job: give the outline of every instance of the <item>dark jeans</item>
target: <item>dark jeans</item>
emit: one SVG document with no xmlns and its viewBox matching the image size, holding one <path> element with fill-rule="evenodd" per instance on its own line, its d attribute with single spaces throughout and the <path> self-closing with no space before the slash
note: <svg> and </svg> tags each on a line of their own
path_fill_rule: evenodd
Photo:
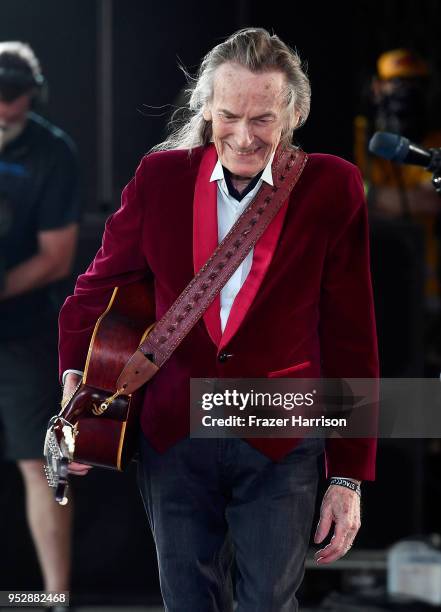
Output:
<svg viewBox="0 0 441 612">
<path fill-rule="evenodd" d="M 184 439 L 161 455 L 142 437 L 138 477 L 142 496 L 156 545 L 162 594 L 167 612 L 230 612 L 233 608 L 233 592 L 231 570 L 234 554 L 236 574 L 236 596 L 239 612 L 294 612 L 298 610 L 296 592 L 302 580 L 314 509 L 318 476 L 317 459 L 323 450 L 323 439 L 306 439 L 280 462 L 273 462 L 241 439 Z"/>
</svg>

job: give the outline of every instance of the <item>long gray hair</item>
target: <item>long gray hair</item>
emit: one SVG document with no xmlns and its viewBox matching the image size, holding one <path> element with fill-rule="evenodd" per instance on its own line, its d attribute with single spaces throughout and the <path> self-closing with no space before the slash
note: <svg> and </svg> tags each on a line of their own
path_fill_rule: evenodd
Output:
<svg viewBox="0 0 441 612">
<path fill-rule="evenodd" d="M 170 133 L 166 140 L 155 146 L 152 150 L 189 149 L 210 143 L 212 139 L 211 121 L 206 121 L 203 116 L 203 112 L 213 95 L 214 77 L 217 68 L 226 62 L 234 62 L 254 72 L 261 72 L 276 70 L 285 74 L 287 83 L 286 96 L 286 120 L 281 139 L 282 143 L 286 145 L 292 141 L 294 129 L 304 124 L 309 114 L 311 93 L 309 80 L 303 69 L 298 54 L 290 48 L 275 35 L 271 35 L 264 28 L 249 28 L 240 30 L 232 35 L 228 39 L 214 47 L 204 58 L 192 86 L 185 91 L 189 97 L 187 109 L 178 109 L 173 115 L 169 125 Z M 186 110 L 186 119 L 179 121 L 176 117 L 181 110 Z M 299 120 L 295 126 L 295 114 L 299 113 Z"/>
</svg>

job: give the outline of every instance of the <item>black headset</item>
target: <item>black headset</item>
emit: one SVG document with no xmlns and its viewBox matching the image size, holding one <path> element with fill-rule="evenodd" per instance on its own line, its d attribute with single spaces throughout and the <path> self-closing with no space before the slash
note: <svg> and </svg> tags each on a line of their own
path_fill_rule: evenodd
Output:
<svg viewBox="0 0 441 612">
<path fill-rule="evenodd" d="M 0 66 L 0 82 L 3 82 L 23 87 L 24 91 L 30 91 L 33 89 L 35 93 L 32 98 L 32 106 L 38 106 L 46 104 L 48 100 L 48 84 L 41 72 L 36 75 L 31 71 L 27 71 L 16 68 L 6 68 Z"/>
</svg>

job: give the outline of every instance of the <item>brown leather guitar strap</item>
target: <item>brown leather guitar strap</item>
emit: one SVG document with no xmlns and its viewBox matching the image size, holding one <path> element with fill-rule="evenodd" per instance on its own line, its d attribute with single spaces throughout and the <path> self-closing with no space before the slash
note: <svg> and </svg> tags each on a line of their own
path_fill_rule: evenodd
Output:
<svg viewBox="0 0 441 612">
<path fill-rule="evenodd" d="M 290 147 L 275 156 L 273 167 L 273 176 L 274 186 L 263 183 L 258 193 L 241 215 L 211 256 L 165 314 L 156 324 L 126 364 L 117 381 L 118 393 L 129 394 L 135 391 L 151 379 L 197 322 L 228 280 L 256 243 L 289 196 L 304 168 L 308 157 L 302 150 Z"/>
</svg>

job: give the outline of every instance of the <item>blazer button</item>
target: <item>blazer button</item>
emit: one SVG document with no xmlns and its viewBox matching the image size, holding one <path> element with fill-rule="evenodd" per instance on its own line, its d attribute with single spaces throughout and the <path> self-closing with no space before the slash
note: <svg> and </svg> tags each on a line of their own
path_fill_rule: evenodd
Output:
<svg viewBox="0 0 441 612">
<path fill-rule="evenodd" d="M 229 358 L 233 356 L 233 354 L 230 354 L 224 351 L 218 355 L 218 361 L 222 363 L 226 362 Z"/>
</svg>

